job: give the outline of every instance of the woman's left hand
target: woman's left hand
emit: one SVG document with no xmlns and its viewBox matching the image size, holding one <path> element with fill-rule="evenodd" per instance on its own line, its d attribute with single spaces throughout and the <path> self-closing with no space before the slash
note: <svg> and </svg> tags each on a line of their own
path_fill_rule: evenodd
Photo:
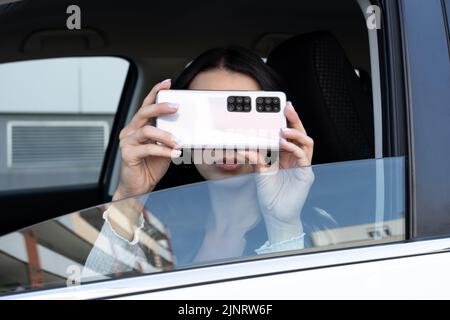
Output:
<svg viewBox="0 0 450 320">
<path fill-rule="evenodd" d="M 303 230 L 300 218 L 300 214 L 314 179 L 314 175 L 311 166 L 313 151 L 313 140 L 307 135 L 299 117 L 292 104 L 288 103 L 285 109 L 285 115 L 287 120 L 288 128 L 282 128 L 280 135 L 280 152 L 278 161 L 268 164 L 264 161 L 264 155 L 255 151 L 248 152 L 248 158 L 255 163 L 256 181 L 259 202 L 266 225 L 270 243 L 279 243 L 303 235 Z"/>
<path fill-rule="evenodd" d="M 288 128 L 281 128 L 281 135 L 280 144 L 281 150 L 280 154 L 279 165 L 281 169 L 300 167 L 310 166 L 312 161 L 313 151 L 313 146 L 314 144 L 313 139 L 308 136 L 299 117 L 299 116 L 290 102 L 288 102 L 284 112 L 287 120 Z"/>
</svg>

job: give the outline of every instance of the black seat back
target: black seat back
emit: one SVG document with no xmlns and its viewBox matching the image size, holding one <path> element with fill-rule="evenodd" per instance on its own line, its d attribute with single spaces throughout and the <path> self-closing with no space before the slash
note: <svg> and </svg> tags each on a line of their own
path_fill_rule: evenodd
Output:
<svg viewBox="0 0 450 320">
<path fill-rule="evenodd" d="M 287 40 L 275 48 L 268 57 L 267 64 L 276 70 L 284 82 L 283 89 L 296 109 L 309 135 L 313 138 L 315 143 L 313 164 L 327 163 L 372 158 L 374 154 L 373 113 L 371 96 L 361 81 L 336 38 L 327 31 L 318 31 L 297 36 Z"/>
</svg>

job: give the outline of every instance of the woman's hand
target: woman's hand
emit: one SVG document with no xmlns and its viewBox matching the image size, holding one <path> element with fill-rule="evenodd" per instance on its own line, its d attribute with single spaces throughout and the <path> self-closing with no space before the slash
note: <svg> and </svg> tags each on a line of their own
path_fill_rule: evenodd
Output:
<svg viewBox="0 0 450 320">
<path fill-rule="evenodd" d="M 150 192 L 164 175 L 169 167 L 171 158 L 181 156 L 179 140 L 170 133 L 155 127 L 149 123 L 150 119 L 166 114 L 171 114 L 176 113 L 179 105 L 168 103 L 155 103 L 156 97 L 159 90 L 166 89 L 170 89 L 171 83 L 170 78 L 154 86 L 131 121 L 120 133 L 120 146 L 121 158 L 120 179 L 118 187 L 114 195 L 113 200 L 117 200 L 144 193 Z"/>
<path fill-rule="evenodd" d="M 281 169 L 300 167 L 310 166 L 312 161 L 314 140 L 308 136 L 297 113 L 291 103 L 288 102 L 284 112 L 287 120 L 288 128 L 282 128 L 281 133 L 282 139 L 280 139 L 280 145 L 281 149 L 280 156 L 279 165 Z"/>
<path fill-rule="evenodd" d="M 283 128 L 281 131 L 279 160 L 269 165 L 265 161 L 263 153 L 249 152 L 252 163 L 256 163 L 255 167 L 258 198 L 265 222 L 270 243 L 279 243 L 303 235 L 303 230 L 300 218 L 300 214 L 314 179 L 314 175 L 311 166 L 313 151 L 313 140 L 307 135 L 299 117 L 292 104 L 288 103 L 285 109 L 285 115 L 287 120 L 288 128 Z"/>
</svg>

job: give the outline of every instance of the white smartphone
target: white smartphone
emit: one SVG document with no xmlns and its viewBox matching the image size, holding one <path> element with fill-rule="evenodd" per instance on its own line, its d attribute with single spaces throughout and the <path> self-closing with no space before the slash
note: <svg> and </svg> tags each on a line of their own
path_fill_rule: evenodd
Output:
<svg viewBox="0 0 450 320">
<path fill-rule="evenodd" d="M 279 150 L 280 129 L 286 126 L 286 119 L 284 113 L 284 109 L 286 105 L 286 96 L 283 92 L 267 91 L 214 91 L 192 90 L 160 90 L 157 95 L 156 103 L 167 102 L 180 104 L 177 113 L 158 117 L 156 121 L 156 126 L 171 133 L 181 140 L 182 148 L 199 149 L 207 148 L 240 149 L 256 149 Z"/>
</svg>

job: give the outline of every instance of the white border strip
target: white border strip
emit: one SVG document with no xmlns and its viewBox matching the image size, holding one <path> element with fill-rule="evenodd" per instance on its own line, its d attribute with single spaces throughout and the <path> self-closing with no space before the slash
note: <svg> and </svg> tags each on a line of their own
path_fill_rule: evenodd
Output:
<svg viewBox="0 0 450 320">
<path fill-rule="evenodd" d="M 375 158 L 379 159 L 383 157 L 383 139 L 382 116 L 381 86 L 380 80 L 381 78 L 380 73 L 379 52 L 377 32 L 377 28 L 372 30 L 368 29 L 368 34 L 370 51 L 371 69 L 371 74 L 373 97 L 374 130 L 375 148 Z M 367 8 L 372 5 L 369 0 L 357 0 L 358 3 L 366 19 L 371 15 L 367 13 Z"/>
</svg>

